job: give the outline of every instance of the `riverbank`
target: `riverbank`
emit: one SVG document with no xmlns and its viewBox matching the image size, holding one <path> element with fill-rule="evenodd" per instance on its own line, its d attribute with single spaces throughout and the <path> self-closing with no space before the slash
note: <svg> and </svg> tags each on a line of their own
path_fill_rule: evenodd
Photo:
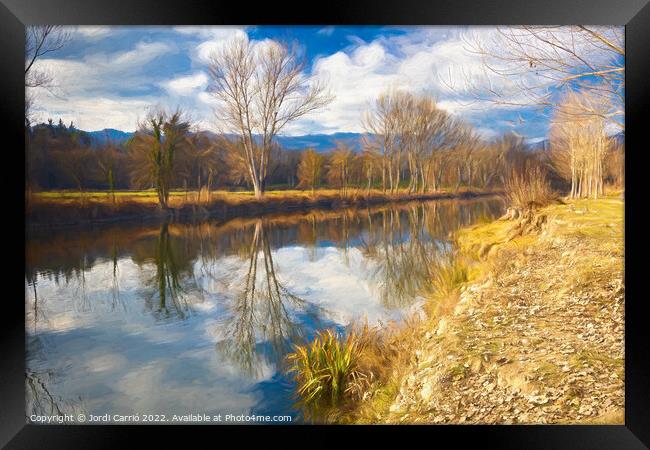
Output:
<svg viewBox="0 0 650 450">
<path fill-rule="evenodd" d="M 509 424 L 577 423 L 622 424 L 624 419 L 624 283 L 623 199 L 618 195 L 595 200 L 570 201 L 545 207 L 528 219 L 500 220 L 463 229 L 455 236 L 458 252 L 439 293 L 427 305 L 427 316 L 397 331 L 389 340 L 403 343 L 400 352 L 409 356 L 393 359 L 392 367 L 382 369 L 386 374 L 382 382 L 374 385 L 351 407 L 337 417 L 337 421 L 359 423 Z"/>
<path fill-rule="evenodd" d="M 393 194 L 384 193 L 378 189 L 370 191 L 351 189 L 343 196 L 339 190 L 326 189 L 318 190 L 313 194 L 309 191 L 296 190 L 268 191 L 262 199 L 256 199 L 251 192 L 235 192 L 219 191 L 211 193 L 208 200 L 205 194 L 199 199 L 197 192 L 173 194 L 170 198 L 168 210 L 161 210 L 154 192 L 145 191 L 138 193 L 118 192 L 115 201 L 105 193 L 88 193 L 82 196 L 76 193 L 38 193 L 33 195 L 26 208 L 26 222 L 30 228 L 44 228 L 95 223 L 107 223 L 119 221 L 161 221 L 167 219 L 184 219 L 217 217 L 221 219 L 257 216 L 273 213 L 304 211 L 315 209 L 337 209 L 349 207 L 363 207 L 385 203 L 460 198 L 469 198 L 493 195 L 498 192 L 463 189 L 456 191 L 440 191 L 424 193 L 410 193 L 403 191 Z"/>
</svg>

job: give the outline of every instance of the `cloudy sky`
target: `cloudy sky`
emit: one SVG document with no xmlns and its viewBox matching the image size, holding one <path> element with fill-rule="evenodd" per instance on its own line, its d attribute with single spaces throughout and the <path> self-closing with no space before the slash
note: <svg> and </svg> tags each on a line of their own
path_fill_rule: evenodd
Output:
<svg viewBox="0 0 650 450">
<path fill-rule="evenodd" d="M 362 132 L 361 114 L 381 92 L 393 88 L 434 95 L 442 108 L 461 116 L 474 125 L 485 138 L 492 138 L 506 131 L 513 131 L 534 142 L 544 138 L 548 129 L 548 117 L 533 107 L 508 107 L 477 101 L 464 90 L 463 80 L 483 72 L 481 61 L 467 50 L 467 36 L 494 33 L 494 28 L 434 27 L 316 26 L 192 27 L 71 27 L 71 39 L 65 47 L 38 62 L 38 69 L 47 71 L 55 78 L 55 86 L 48 90 L 39 89 L 34 108 L 36 121 L 54 120 L 73 121 L 78 128 L 89 131 L 111 128 L 132 132 L 151 106 L 183 107 L 202 128 L 215 130 L 214 99 L 207 91 L 209 81 L 207 67 L 210 53 L 234 37 L 246 36 L 251 40 L 275 39 L 298 42 L 307 59 L 306 74 L 325 80 L 336 99 L 326 108 L 304 117 L 284 129 L 282 134 L 291 135 L 343 132 Z"/>
</svg>

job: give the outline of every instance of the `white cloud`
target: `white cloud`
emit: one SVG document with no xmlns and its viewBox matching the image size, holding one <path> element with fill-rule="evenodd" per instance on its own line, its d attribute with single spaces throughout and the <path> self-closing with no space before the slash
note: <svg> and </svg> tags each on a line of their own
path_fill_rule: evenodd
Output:
<svg viewBox="0 0 650 450">
<path fill-rule="evenodd" d="M 107 26 L 78 26 L 75 31 L 84 38 L 94 40 L 101 39 L 110 35 L 113 34 L 114 28 Z"/>
<path fill-rule="evenodd" d="M 52 74 L 56 84 L 51 90 L 33 89 L 36 100 L 33 113 L 37 122 L 44 121 L 50 118 L 56 119 L 60 118 L 65 122 L 73 121 L 77 127 L 86 130 L 94 130 L 106 128 L 114 128 L 132 132 L 137 126 L 138 119 L 142 118 L 150 106 L 165 100 L 147 95 L 134 95 L 137 93 L 150 90 L 153 86 L 151 75 L 146 73 L 147 65 L 156 59 L 175 51 L 175 45 L 161 42 L 139 42 L 130 50 L 111 53 L 93 53 L 79 60 L 49 58 L 37 61 L 35 68 Z"/>
<path fill-rule="evenodd" d="M 327 26 L 322 28 L 317 31 L 317 34 L 327 36 L 331 36 L 335 30 L 335 27 L 333 26 Z"/>
<path fill-rule="evenodd" d="M 188 95 L 195 94 L 197 90 L 205 90 L 208 84 L 208 78 L 205 72 L 198 72 L 198 73 L 191 75 L 179 77 L 173 79 L 162 83 L 163 87 L 168 91 L 176 95 Z"/>
<path fill-rule="evenodd" d="M 125 131 L 135 131 L 138 121 L 145 117 L 147 110 L 159 99 L 151 98 L 130 98 L 110 97 L 91 98 L 78 96 L 63 98 L 47 94 L 39 97 L 34 114 L 37 122 L 45 122 L 49 117 L 56 121 L 59 117 L 66 123 L 73 122 L 77 128 L 89 131 L 100 130 L 106 128 L 113 128 Z"/>
<path fill-rule="evenodd" d="M 295 130 L 301 127 L 301 123 L 312 120 L 316 121 L 320 127 L 320 131 L 328 132 L 341 131 L 362 131 L 361 122 L 362 111 L 367 107 L 368 103 L 386 89 L 398 82 L 398 74 L 390 72 L 398 60 L 377 43 L 357 47 L 350 54 L 340 51 L 332 55 L 318 59 L 314 64 L 313 75 L 325 81 L 330 91 L 335 98 L 332 103 L 322 110 L 314 113 L 288 128 L 287 132 Z"/>
<path fill-rule="evenodd" d="M 160 42 L 151 42 L 153 43 L 139 42 L 134 49 L 114 55 L 110 59 L 98 58 L 99 62 L 102 63 L 106 61 L 112 66 L 117 65 L 118 68 L 129 67 L 136 65 L 143 65 L 158 57 L 170 52 L 173 48 L 168 44 Z M 96 61 L 97 59 L 91 57 L 90 61 Z"/>
<path fill-rule="evenodd" d="M 209 63 L 212 53 L 221 49 L 230 41 L 237 38 L 248 38 L 246 28 L 242 27 L 210 26 L 180 26 L 173 29 L 180 34 L 196 37 L 202 40 L 196 47 L 192 56 L 198 62 L 204 64 Z"/>
<path fill-rule="evenodd" d="M 468 50 L 468 41 L 479 38 L 482 42 L 491 43 L 497 32 L 494 27 L 405 27 L 406 34 L 379 37 L 369 43 L 350 35 L 351 46 L 332 54 L 320 57 L 313 62 L 309 75 L 326 82 L 335 99 L 329 106 L 301 118 L 284 129 L 285 134 L 329 133 L 341 131 L 363 132 L 361 120 L 364 109 L 385 90 L 402 89 L 417 93 L 428 93 L 437 98 L 439 106 L 484 128 L 493 115 L 522 110 L 517 106 L 496 106 L 493 102 L 476 100 L 467 82 L 483 89 L 488 86 L 505 94 L 503 100 L 515 103 L 529 104 L 530 100 L 522 95 L 513 82 L 500 77 L 488 77 L 482 59 Z M 42 108 L 56 118 L 61 111 L 62 118 L 72 116 L 74 111 L 85 116 L 76 118 L 75 122 L 97 124 L 102 115 L 106 123 L 102 126 L 119 128 L 134 118 L 133 110 L 141 111 L 141 104 L 152 100 L 173 106 L 180 104 L 190 110 L 199 124 L 209 129 L 215 129 L 214 108 L 217 102 L 206 90 L 210 80 L 205 69 L 212 54 L 234 38 L 248 38 L 246 27 L 191 26 L 174 28 L 179 38 L 177 43 L 141 42 L 129 50 L 110 54 L 100 53 L 89 55 L 80 60 L 52 59 L 40 61 L 37 68 L 55 74 L 57 92 L 65 101 L 41 92 Z M 153 79 L 146 66 L 155 59 L 175 51 L 177 47 L 189 47 L 192 71 L 171 75 L 168 80 Z M 89 36 L 101 36 L 110 31 L 107 27 L 82 27 L 79 32 Z M 257 50 L 271 44 L 272 40 L 253 41 Z M 157 86 L 164 88 L 163 95 L 155 98 L 150 89 Z M 517 78 L 518 82 L 530 83 L 533 75 L 528 73 Z M 331 35 L 334 27 L 324 27 L 316 32 L 320 35 Z M 136 97 L 119 98 L 115 91 L 123 93 L 129 89 Z M 126 111 L 127 117 L 118 120 L 119 111 Z M 111 109 L 100 113 L 99 109 L 102 105 Z M 134 123 L 123 129 L 133 129 Z M 97 105 L 92 105 L 95 96 Z"/>
<path fill-rule="evenodd" d="M 335 100 L 324 110 L 313 115 L 324 131 L 345 131 L 362 132 L 361 116 L 368 105 L 383 92 L 389 89 L 403 89 L 415 92 L 427 91 L 436 94 L 442 92 L 436 74 L 436 64 L 446 60 L 449 49 L 430 43 L 428 47 L 415 44 L 401 36 L 399 40 L 379 39 L 369 43 L 360 43 L 348 51 L 341 51 L 329 56 L 321 58 L 314 64 L 313 75 L 326 80 Z M 423 39 L 413 34 L 413 39 Z M 291 128 L 299 128 L 299 123 Z"/>
<path fill-rule="evenodd" d="M 53 74 L 56 86 L 54 91 L 61 96 L 69 96 L 82 95 L 90 97 L 98 92 L 108 92 L 112 90 L 134 90 L 151 87 L 151 76 L 145 73 L 148 64 L 157 58 L 175 51 L 175 47 L 170 44 L 159 42 L 146 43 L 140 41 L 132 50 L 110 53 L 96 53 L 88 55 L 81 60 L 59 59 L 54 58 L 38 60 L 35 64 L 35 69 Z"/>
<path fill-rule="evenodd" d="M 359 40 L 350 48 L 319 59 L 313 64 L 313 76 L 326 80 L 335 99 L 328 107 L 291 125 L 286 131 L 294 132 L 316 126 L 319 132 L 345 131 L 362 132 L 361 116 L 368 105 L 383 92 L 390 89 L 406 90 L 415 93 L 429 93 L 438 99 L 440 107 L 452 113 L 469 117 L 475 116 L 488 110 L 509 109 L 514 107 L 498 106 L 491 102 L 478 101 L 470 94 L 469 84 L 481 85 L 486 82 L 484 65 L 478 57 L 468 51 L 466 41 L 470 35 L 486 40 L 495 32 L 494 28 L 482 27 L 463 29 L 444 27 L 415 28 L 403 36 L 381 37 L 369 43 Z M 506 100 L 524 103 L 530 102 L 504 80 L 490 80 L 492 87 L 497 87 L 510 95 Z"/>
</svg>

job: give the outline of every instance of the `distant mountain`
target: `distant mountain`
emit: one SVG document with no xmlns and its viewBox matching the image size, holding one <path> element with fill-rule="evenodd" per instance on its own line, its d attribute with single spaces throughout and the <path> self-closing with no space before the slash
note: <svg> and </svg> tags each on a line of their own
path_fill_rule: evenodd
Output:
<svg viewBox="0 0 650 450">
<path fill-rule="evenodd" d="M 354 133 L 340 132 L 331 134 L 320 134 L 297 136 L 278 136 L 277 141 L 282 147 L 288 150 L 299 150 L 311 147 L 318 152 L 325 152 L 334 149 L 337 141 L 341 140 L 347 143 L 356 151 L 361 151 L 361 138 L 365 135 L 358 133 Z"/>
<path fill-rule="evenodd" d="M 326 152 L 336 148 L 336 142 L 340 140 L 346 142 L 356 151 L 361 151 L 361 138 L 368 134 L 341 132 L 330 134 L 318 134 L 294 136 L 276 136 L 277 141 L 285 150 L 302 150 L 306 148 L 312 148 L 318 152 Z M 88 135 L 95 146 L 99 146 L 104 144 L 109 141 L 118 144 L 125 142 L 134 135 L 134 132 L 126 132 L 115 129 L 108 128 L 102 130 L 83 132 Z M 548 150 L 550 143 L 548 138 L 540 141 L 529 144 L 529 148 L 534 151 L 539 150 Z M 619 144 L 624 144 L 625 138 L 624 132 L 620 132 L 612 136 Z M 206 131 L 209 136 L 217 136 L 217 134 L 212 132 Z"/>
<path fill-rule="evenodd" d="M 529 144 L 530 149 L 534 151 L 540 150 L 543 151 L 548 151 L 550 148 L 550 142 L 547 138 L 543 140 Z M 625 145 L 625 135 L 624 130 L 608 137 L 612 138 L 618 145 Z"/>
<path fill-rule="evenodd" d="M 354 133 L 340 132 L 331 134 L 319 134 L 295 136 L 277 136 L 276 140 L 284 149 L 291 150 L 301 150 L 309 147 L 313 148 L 318 152 L 325 152 L 334 149 L 338 140 L 347 141 L 355 151 L 359 151 L 361 147 L 360 139 L 363 135 L 359 133 Z M 118 144 L 126 141 L 133 136 L 134 132 L 126 132 L 110 128 L 96 131 L 86 132 L 91 138 L 94 144 L 98 146 L 104 144 L 109 141 Z M 212 136 L 216 136 L 216 133 L 210 132 L 206 132 Z"/>
<path fill-rule="evenodd" d="M 613 136 L 616 141 L 617 144 L 621 145 L 625 145 L 625 133 L 626 132 L 622 131 Z"/>
<path fill-rule="evenodd" d="M 116 129 L 106 128 L 106 129 L 94 131 L 86 132 L 91 138 L 95 146 L 96 145 L 101 145 L 105 144 L 109 141 L 115 144 L 119 144 L 125 142 L 133 136 L 134 132 L 126 132 Z"/>
<path fill-rule="evenodd" d="M 550 142 L 547 138 L 543 140 L 531 143 L 528 144 L 531 151 L 541 151 L 548 150 L 549 148 Z"/>
</svg>

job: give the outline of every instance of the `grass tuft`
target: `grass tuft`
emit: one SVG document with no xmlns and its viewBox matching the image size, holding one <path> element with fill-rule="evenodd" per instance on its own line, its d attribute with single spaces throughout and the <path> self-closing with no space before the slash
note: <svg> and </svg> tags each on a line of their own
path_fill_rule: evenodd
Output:
<svg viewBox="0 0 650 450">
<path fill-rule="evenodd" d="M 469 280 L 469 270 L 467 265 L 456 255 L 450 253 L 440 259 L 433 273 L 433 278 L 432 283 L 437 297 L 442 298 L 455 294 L 461 286 Z"/>
<path fill-rule="evenodd" d="M 539 167 L 529 167 L 521 172 L 515 171 L 512 172 L 510 177 L 506 180 L 505 187 L 506 197 L 512 207 L 523 209 L 533 209 L 542 207 L 552 203 L 557 199 L 557 195 L 552 189 L 544 171 Z"/>
<path fill-rule="evenodd" d="M 412 355 L 407 351 L 419 337 L 420 327 L 410 319 L 406 319 L 400 328 L 392 324 L 381 324 L 371 327 L 367 323 L 355 325 L 347 336 L 328 330 L 318 333 L 312 341 L 304 345 L 295 346 L 295 351 L 287 356 L 289 364 L 288 373 L 292 374 L 297 386 L 298 406 L 302 411 L 306 420 L 314 422 L 360 423 L 371 422 L 377 417 L 386 413 L 399 387 L 396 371 L 408 366 Z"/>
<path fill-rule="evenodd" d="M 331 408 L 339 406 L 346 396 L 357 397 L 366 383 L 367 375 L 360 370 L 359 361 L 364 344 L 364 340 L 360 338 L 358 334 L 353 332 L 344 337 L 338 333 L 331 330 L 326 330 L 318 333 L 310 343 L 296 346 L 295 351 L 287 356 L 290 367 L 288 372 L 292 374 L 297 384 L 297 392 L 300 398 L 299 405 L 303 410 L 307 419 L 315 420 L 319 418 Z"/>
</svg>

